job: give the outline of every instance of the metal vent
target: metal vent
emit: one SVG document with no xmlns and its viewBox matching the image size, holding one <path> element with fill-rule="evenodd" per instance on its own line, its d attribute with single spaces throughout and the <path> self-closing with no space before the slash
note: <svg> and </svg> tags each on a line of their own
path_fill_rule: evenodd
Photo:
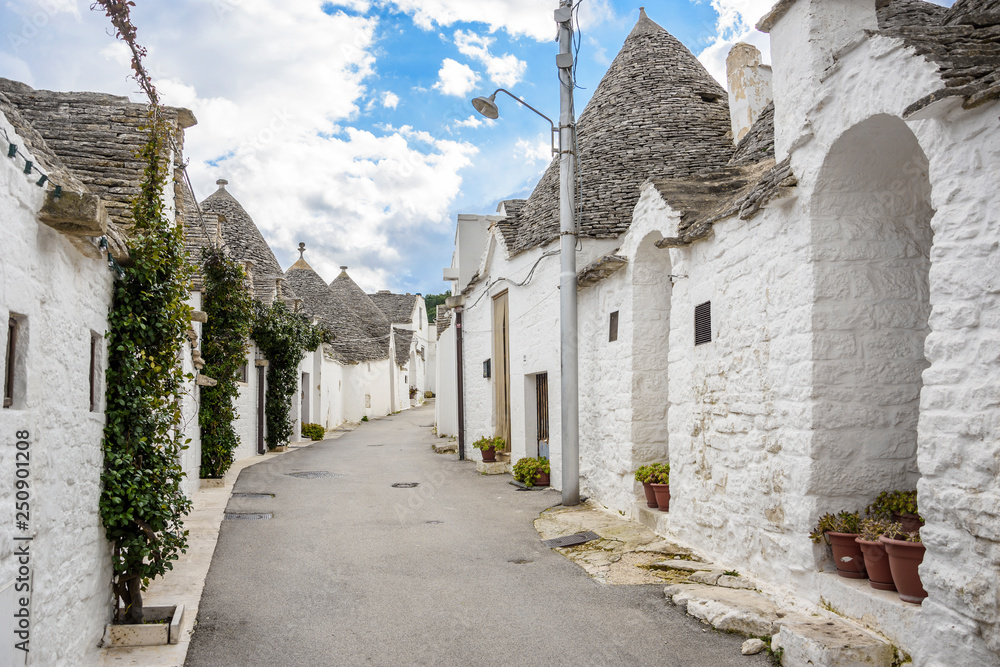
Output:
<svg viewBox="0 0 1000 667">
<path fill-rule="evenodd" d="M 695 346 L 711 342 L 712 338 L 711 302 L 705 302 L 695 307 Z"/>
<path fill-rule="evenodd" d="M 610 314 L 609 331 L 609 342 L 614 342 L 618 340 L 619 311 L 615 311 Z"/>
<path fill-rule="evenodd" d="M 287 473 L 287 475 L 292 477 L 309 479 L 320 478 L 337 478 L 342 477 L 345 475 L 324 471 L 305 471 L 303 472 L 299 472 Z"/>
<path fill-rule="evenodd" d="M 268 499 L 276 497 L 273 493 L 263 493 L 241 492 L 232 492 L 232 497 L 246 498 L 257 499 L 261 499 L 265 498 Z"/>
<path fill-rule="evenodd" d="M 272 513 L 231 513 L 227 512 L 223 515 L 225 520 L 266 520 L 274 518 Z"/>
<path fill-rule="evenodd" d="M 602 539 L 599 535 L 591 531 L 587 531 L 581 533 L 544 540 L 541 542 L 545 547 L 550 548 L 568 547 L 585 543 L 594 540 Z"/>
</svg>

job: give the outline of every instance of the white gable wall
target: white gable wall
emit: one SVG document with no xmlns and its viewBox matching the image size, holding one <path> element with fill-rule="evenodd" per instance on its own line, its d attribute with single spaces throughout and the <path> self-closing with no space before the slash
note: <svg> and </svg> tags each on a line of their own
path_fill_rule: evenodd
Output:
<svg viewBox="0 0 1000 667">
<path fill-rule="evenodd" d="M 104 372 L 107 356 L 102 337 L 98 377 L 99 411 L 90 412 L 89 373 L 92 334 L 105 335 L 113 280 L 103 257 L 84 257 L 63 235 L 36 221 L 45 193 L 23 174 L 21 161 L 5 159 L 0 166 L 0 242 L 4 253 L 0 268 L 0 350 L 6 350 L 8 315 L 23 317 L 24 327 L 18 347 L 21 360 L 16 377 L 20 396 L 11 408 L 0 409 L 0 424 L 6 443 L 0 450 L 0 496 L 9 510 L 0 547 L 0 590 L 16 579 L 18 565 L 13 537 L 30 537 L 32 588 L 27 593 L 8 590 L 5 594 L 30 598 L 30 665 L 97 664 L 98 645 L 111 612 L 111 551 L 98 515 L 104 419 Z M 14 524 L 17 434 L 28 432 L 29 531 L 19 531 Z M 24 655 L 14 649 L 13 618 L 3 618 L 0 622 L 5 644 L 0 651 L 0 662 Z M 22 152 L 28 152 L 8 121 L 0 114 L 0 124 Z"/>
</svg>

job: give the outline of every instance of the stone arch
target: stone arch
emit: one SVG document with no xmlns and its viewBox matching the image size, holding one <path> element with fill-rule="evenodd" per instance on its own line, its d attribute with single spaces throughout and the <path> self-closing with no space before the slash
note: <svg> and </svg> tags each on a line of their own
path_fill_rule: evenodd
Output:
<svg viewBox="0 0 1000 667">
<path fill-rule="evenodd" d="M 843 133 L 832 146 L 823 163 L 812 204 L 813 272 L 815 292 L 812 310 L 812 438 L 808 492 L 816 502 L 815 513 L 863 508 L 880 490 L 915 487 L 919 474 L 917 463 L 917 432 L 922 373 L 928 365 L 924 352 L 930 310 L 928 278 L 933 234 L 930 222 L 933 215 L 928 160 L 911 129 L 896 116 L 874 115 Z"/>
<path fill-rule="evenodd" d="M 632 325 L 631 330 L 631 399 L 632 413 L 630 442 L 632 447 L 631 456 L 635 467 L 652 462 L 666 462 L 668 458 L 667 416 L 669 406 L 668 367 L 671 299 L 672 288 L 669 250 L 656 247 L 655 243 L 664 237 L 658 232 L 651 232 L 645 236 L 636 248 L 631 264 Z M 642 489 L 637 484 L 636 493 L 642 497 Z"/>
</svg>

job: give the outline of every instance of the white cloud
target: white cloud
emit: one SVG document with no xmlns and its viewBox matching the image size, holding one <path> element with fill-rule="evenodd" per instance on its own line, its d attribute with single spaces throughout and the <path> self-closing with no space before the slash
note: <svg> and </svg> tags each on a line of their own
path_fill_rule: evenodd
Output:
<svg viewBox="0 0 1000 667">
<path fill-rule="evenodd" d="M 716 24 L 716 35 L 712 43 L 697 56 L 708 70 L 723 86 L 727 88 L 726 59 L 732 46 L 740 42 L 750 43 L 760 49 L 765 63 L 770 63 L 770 42 L 768 36 L 756 30 L 755 24 L 772 9 L 775 0 L 711 0 L 712 8 L 720 15 Z"/>
<path fill-rule="evenodd" d="M 526 63 L 508 52 L 502 56 L 494 56 L 488 49 L 496 39 L 477 34 L 472 31 L 457 30 L 454 35 L 454 40 L 459 52 L 484 64 L 491 80 L 500 87 L 511 87 L 521 80 L 527 67 Z"/>
<path fill-rule="evenodd" d="M 477 22 L 487 25 L 490 33 L 503 30 L 512 36 L 527 36 L 539 41 L 551 41 L 557 32 L 552 13 L 557 6 L 556 2 L 547 3 L 536 0 L 388 0 L 400 10 L 412 15 L 415 23 L 426 30 L 433 30 L 437 26 L 449 26 L 457 22 Z M 613 19 L 614 13 L 608 0 L 589 0 L 581 5 L 580 21 L 583 28 Z"/>
<path fill-rule="evenodd" d="M 438 74 L 438 80 L 432 88 L 439 90 L 442 94 L 464 97 L 475 88 L 477 81 L 482 77 L 466 64 L 458 62 L 450 58 L 444 58 Z"/>
<path fill-rule="evenodd" d="M 383 107 L 395 109 L 399 103 L 400 99 L 397 95 L 390 91 L 388 91 L 383 93 L 381 102 Z"/>
<path fill-rule="evenodd" d="M 518 139 L 514 146 L 514 153 L 515 157 L 533 163 L 541 161 L 547 165 L 553 157 L 551 143 L 546 137 L 540 137 L 533 140 Z"/>
</svg>

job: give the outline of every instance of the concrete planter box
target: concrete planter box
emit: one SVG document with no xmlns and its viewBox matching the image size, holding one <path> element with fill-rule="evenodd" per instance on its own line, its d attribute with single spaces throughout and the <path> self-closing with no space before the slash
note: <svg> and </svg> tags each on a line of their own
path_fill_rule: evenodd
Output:
<svg viewBox="0 0 1000 667">
<path fill-rule="evenodd" d="M 153 622 L 142 625 L 107 625 L 103 641 L 103 645 L 107 647 L 126 647 L 177 644 L 180 638 L 180 630 L 184 608 L 183 604 L 174 606 L 144 606 L 144 616 L 147 622 Z M 165 623 L 159 623 L 155 621 L 169 621 Z"/>
</svg>

